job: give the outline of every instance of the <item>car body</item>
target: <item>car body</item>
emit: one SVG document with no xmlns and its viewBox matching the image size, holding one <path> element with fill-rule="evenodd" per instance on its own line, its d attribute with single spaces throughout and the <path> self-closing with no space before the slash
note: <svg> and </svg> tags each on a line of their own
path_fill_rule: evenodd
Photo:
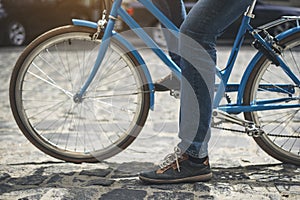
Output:
<svg viewBox="0 0 300 200">
<path fill-rule="evenodd" d="M 300 16 L 300 8 L 296 7 L 284 6 L 268 4 L 258 0 L 254 12 L 256 16 L 251 22 L 252 26 L 255 27 L 262 25 L 286 15 L 293 16 Z M 143 27 L 159 27 L 159 23 L 155 17 L 150 14 L 141 3 L 137 2 L 130 2 L 125 5 L 127 12 Z M 220 37 L 221 40 L 232 41 L 236 34 L 240 23 L 241 18 L 235 22 L 225 30 L 223 34 Z M 158 29 L 154 29 L 152 35 L 157 43 L 162 43 L 162 32 Z M 277 34 L 281 31 L 285 30 L 291 26 L 290 24 L 286 23 L 279 26 L 272 30 L 272 34 Z M 185 5 L 187 12 L 190 10 L 197 1 L 198 0 L 185 0 Z M 127 30 L 128 27 L 125 23 L 123 26 L 123 30 Z"/>
<path fill-rule="evenodd" d="M 251 21 L 251 25 L 254 27 L 258 27 L 265 24 L 280 18 L 283 16 L 300 16 L 300 8 L 298 7 L 283 6 L 270 4 L 268 3 L 262 3 L 264 2 L 258 0 L 256 6 L 254 10 L 255 18 Z M 240 19 L 235 22 L 229 27 L 228 27 L 222 35 L 221 38 L 232 38 L 238 30 L 240 23 Z M 289 28 L 294 25 L 293 24 L 288 22 L 280 25 L 270 30 L 270 34 L 276 35 L 283 31 L 288 29 Z"/>
<path fill-rule="evenodd" d="M 99 17 L 99 8 L 95 6 L 102 0 L 21 0 L 0 0 L 0 44 L 5 45 L 22 45 L 26 44 L 42 33 L 55 27 L 63 25 L 71 24 L 71 18 L 78 18 L 90 20 L 97 20 Z"/>
</svg>

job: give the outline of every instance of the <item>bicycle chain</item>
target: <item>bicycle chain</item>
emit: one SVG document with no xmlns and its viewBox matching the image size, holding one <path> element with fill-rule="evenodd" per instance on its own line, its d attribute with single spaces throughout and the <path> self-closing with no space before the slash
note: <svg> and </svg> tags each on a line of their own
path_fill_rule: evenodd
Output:
<svg viewBox="0 0 300 200">
<path fill-rule="evenodd" d="M 269 136 L 277 137 L 290 138 L 300 138 L 300 136 L 291 136 L 285 135 L 271 134 L 266 134 Z"/>
<path fill-rule="evenodd" d="M 213 127 L 212 125 L 212 128 L 219 129 L 219 130 L 223 130 L 232 132 L 243 133 L 248 133 L 245 131 L 234 129 L 222 127 L 219 127 L 217 126 L 223 123 L 221 122 L 218 123 L 215 123 Z M 298 136 L 290 136 L 286 135 L 272 134 L 267 134 L 266 132 L 267 136 L 277 137 L 286 138 L 299 138 L 300 140 L 300 135 Z"/>
<path fill-rule="evenodd" d="M 246 133 L 246 131 L 238 130 L 239 129 L 234 129 L 222 127 L 218 127 L 219 124 L 222 124 L 222 122 L 214 125 L 216 125 L 217 126 L 212 126 L 212 128 L 219 129 L 219 130 L 223 130 L 233 132 L 242 133 Z"/>
</svg>

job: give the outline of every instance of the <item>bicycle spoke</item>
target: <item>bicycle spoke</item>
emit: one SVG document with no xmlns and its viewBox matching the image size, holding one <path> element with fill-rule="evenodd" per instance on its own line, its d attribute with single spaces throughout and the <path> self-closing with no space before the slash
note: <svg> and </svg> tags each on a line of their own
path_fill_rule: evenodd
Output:
<svg viewBox="0 0 300 200">
<path fill-rule="evenodd" d="M 65 94 L 70 97 L 74 96 L 73 95 L 72 93 L 68 91 L 53 83 L 33 73 L 29 71 L 28 72 L 28 73 L 35 77 L 43 82 L 48 84 L 61 91 Z"/>
</svg>

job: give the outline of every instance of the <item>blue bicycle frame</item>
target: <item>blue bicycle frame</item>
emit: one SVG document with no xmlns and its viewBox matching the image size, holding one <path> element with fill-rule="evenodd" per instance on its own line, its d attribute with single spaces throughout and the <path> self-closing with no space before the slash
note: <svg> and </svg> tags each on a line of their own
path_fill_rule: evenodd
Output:
<svg viewBox="0 0 300 200">
<path fill-rule="evenodd" d="M 238 55 L 239 50 L 244 40 L 245 33 L 250 32 L 256 40 L 257 40 L 271 52 L 272 52 L 272 46 L 257 33 L 250 24 L 251 16 L 245 14 L 236 37 L 231 53 L 226 66 L 223 70 L 217 69 L 217 73 L 223 84 L 218 85 L 214 100 L 213 107 L 227 112 L 228 113 L 235 113 L 248 112 L 262 110 L 280 109 L 298 107 L 298 104 L 292 105 L 272 105 L 272 103 L 283 101 L 283 99 L 276 99 L 269 102 L 256 102 L 256 105 L 250 105 L 248 106 L 242 105 L 246 84 L 250 74 L 254 67 L 256 62 L 263 56 L 263 52 L 258 52 L 248 66 L 239 84 L 229 84 L 228 81 Z M 130 50 L 138 60 L 139 60 L 148 80 L 150 91 L 150 105 L 152 110 L 154 107 L 154 87 L 151 78 L 151 76 L 142 58 L 133 46 L 121 36 L 113 31 L 115 21 L 119 15 L 123 20 L 137 36 L 139 36 L 152 51 L 175 73 L 179 79 L 181 75 L 181 70 L 163 51 L 125 10 L 121 6 L 123 0 L 114 0 L 114 1 L 106 28 L 103 36 L 98 55 L 97 60 L 88 79 L 76 97 L 82 97 L 95 76 L 99 68 L 107 50 L 111 37 L 114 37 Z M 178 28 L 158 10 L 150 0 L 137 0 L 142 4 L 168 29 L 173 33 L 175 37 L 179 38 L 179 32 Z M 224 95 L 224 92 L 237 92 L 237 99 L 236 104 L 219 105 Z M 284 62 L 278 55 L 274 54 L 280 65 L 287 74 L 294 82 L 296 85 L 300 85 L 300 81 L 289 69 Z M 74 25 L 86 26 L 88 27 L 97 28 L 97 23 L 80 20 L 73 20 Z M 277 36 L 278 39 L 292 33 L 300 31 L 300 27 L 298 26 Z M 289 86 L 281 86 L 285 88 Z"/>
</svg>

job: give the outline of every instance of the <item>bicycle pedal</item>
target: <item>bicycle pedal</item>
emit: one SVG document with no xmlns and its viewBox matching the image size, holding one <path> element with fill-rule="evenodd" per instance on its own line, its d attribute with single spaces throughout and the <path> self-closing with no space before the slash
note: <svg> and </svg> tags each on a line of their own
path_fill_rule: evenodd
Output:
<svg viewBox="0 0 300 200">
<path fill-rule="evenodd" d="M 170 95 L 174 97 L 176 99 L 180 99 L 180 91 L 178 90 L 170 90 Z"/>
</svg>

